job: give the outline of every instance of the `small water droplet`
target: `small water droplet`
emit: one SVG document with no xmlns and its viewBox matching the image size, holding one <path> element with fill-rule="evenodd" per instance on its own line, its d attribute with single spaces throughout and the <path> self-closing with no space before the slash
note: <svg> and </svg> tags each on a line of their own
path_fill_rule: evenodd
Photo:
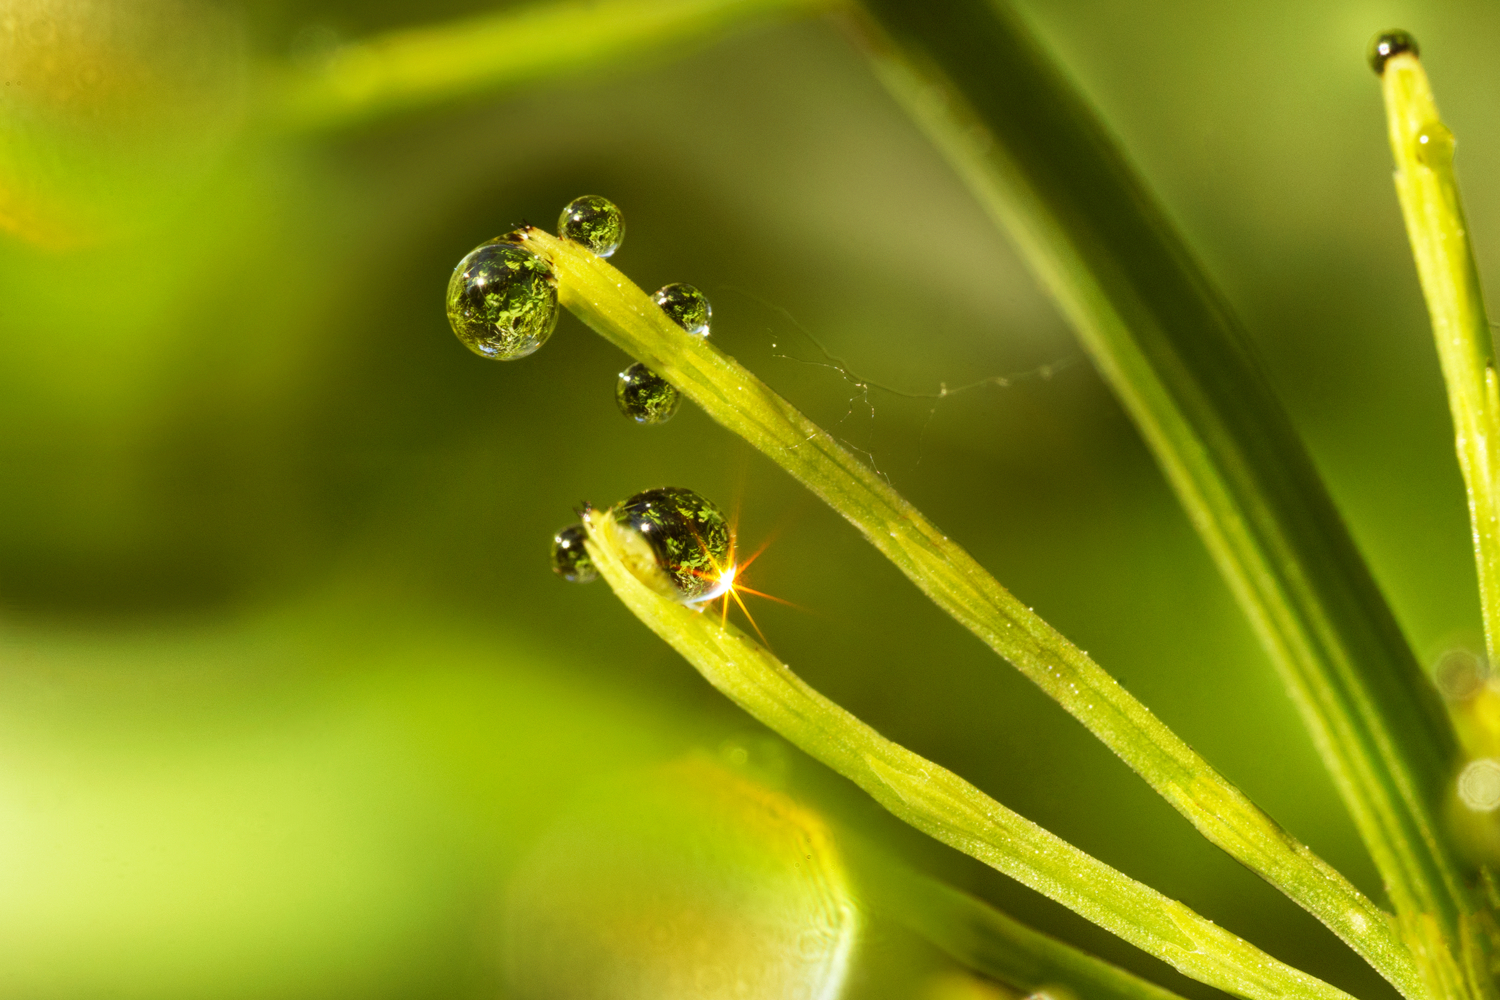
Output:
<svg viewBox="0 0 1500 1000">
<path fill-rule="evenodd" d="M 727 519 L 717 506 L 691 489 L 665 487 L 637 493 L 614 510 L 617 523 L 636 530 L 650 545 L 658 566 L 669 579 L 684 603 L 703 602 L 722 595 L 732 581 L 733 567 L 730 561 L 730 534 Z"/>
<path fill-rule="evenodd" d="M 559 312 L 554 276 L 550 265 L 541 257 L 516 243 L 513 235 L 489 241 L 470 252 L 456 265 L 447 288 L 446 305 L 450 325 L 459 339 L 475 353 L 495 360 L 513 360 L 532 354 L 550 337 L 558 322 Z"/>
<path fill-rule="evenodd" d="M 1397 28 L 1377 35 L 1371 42 L 1368 53 L 1368 59 L 1372 68 L 1378 75 L 1383 74 L 1386 62 L 1392 57 L 1401 53 L 1408 52 L 1415 56 L 1420 56 L 1420 51 L 1416 39 L 1408 32 Z"/>
<path fill-rule="evenodd" d="M 674 283 L 663 287 L 654 294 L 653 299 L 671 319 L 690 334 L 705 337 L 709 335 L 712 310 L 709 301 L 703 293 L 693 286 L 685 283 Z"/>
<path fill-rule="evenodd" d="M 609 257 L 620 247 L 625 233 L 625 223 L 620 209 L 607 199 L 596 195 L 585 195 L 571 201 L 563 210 L 559 218 L 558 229 L 561 237 L 584 246 L 600 257 Z"/>
<path fill-rule="evenodd" d="M 590 582 L 597 577 L 597 570 L 585 547 L 586 531 L 580 523 L 563 528 L 553 537 L 552 566 L 554 572 L 569 582 L 584 583 Z"/>
<path fill-rule="evenodd" d="M 674 386 L 643 363 L 636 362 L 619 374 L 615 396 L 617 404 L 622 414 L 638 423 L 647 425 L 663 423 L 671 419 L 678 411 L 681 400 L 680 394 Z"/>
<path fill-rule="evenodd" d="M 1419 162 L 1431 168 L 1443 167 L 1452 163 L 1455 141 L 1453 134 L 1443 123 L 1436 121 L 1427 124 L 1419 132 L 1416 139 L 1416 156 Z"/>
</svg>

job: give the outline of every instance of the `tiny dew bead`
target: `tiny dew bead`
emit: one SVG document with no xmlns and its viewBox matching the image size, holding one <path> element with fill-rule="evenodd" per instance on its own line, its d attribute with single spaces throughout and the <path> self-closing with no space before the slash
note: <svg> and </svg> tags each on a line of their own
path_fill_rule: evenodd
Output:
<svg viewBox="0 0 1500 1000">
<path fill-rule="evenodd" d="M 1396 29 L 1379 34 L 1373 39 L 1370 46 L 1368 56 L 1371 67 L 1378 75 L 1382 75 L 1387 61 L 1392 57 L 1401 53 L 1409 52 L 1414 56 L 1420 56 L 1420 51 L 1417 41 L 1410 33 L 1403 30 Z"/>
<path fill-rule="evenodd" d="M 694 286 L 684 283 L 674 283 L 665 286 L 654 294 L 653 299 L 673 321 L 691 334 L 704 337 L 709 335 L 712 310 L 707 297 Z"/>
<path fill-rule="evenodd" d="M 638 423 L 647 425 L 663 423 L 671 419 L 678 411 L 681 399 L 680 394 L 674 386 L 643 363 L 636 362 L 620 373 L 616 388 L 616 402 L 622 414 Z"/>
<path fill-rule="evenodd" d="M 625 233 L 625 225 L 622 213 L 612 202 L 598 195 L 585 195 L 571 201 L 562 211 L 558 225 L 559 236 L 585 247 L 600 257 L 609 257 L 619 248 Z"/>
<path fill-rule="evenodd" d="M 551 561 L 553 570 L 558 575 L 569 582 L 586 583 L 597 578 L 597 570 L 585 547 L 586 531 L 580 523 L 562 529 L 554 535 Z"/>
</svg>

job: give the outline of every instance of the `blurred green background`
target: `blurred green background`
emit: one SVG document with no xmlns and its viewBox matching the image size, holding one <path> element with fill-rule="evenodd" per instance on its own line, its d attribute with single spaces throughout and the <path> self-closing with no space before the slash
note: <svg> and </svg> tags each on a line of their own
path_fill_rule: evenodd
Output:
<svg viewBox="0 0 1500 1000">
<path fill-rule="evenodd" d="M 335 130 L 287 132 L 262 113 L 265 66 L 306 63 L 335 42 L 495 9 L 460 0 L 203 4 L 172 0 L 5 0 L 0 13 L 0 542 L 0 995 L 7 997 L 472 997 L 505 995 L 506 889 L 550 836 L 615 780 L 697 751 L 749 745 L 803 799 L 1011 912 L 1198 998 L 1203 989 L 981 865 L 923 840 L 761 733 L 619 606 L 604 586 L 569 587 L 548 571 L 548 541 L 583 499 L 604 505 L 654 485 L 687 485 L 737 512 L 742 548 L 772 541 L 748 582 L 798 605 L 753 607 L 774 649 L 814 685 L 895 739 L 957 771 L 1023 814 L 1297 965 L 1366 998 L 1395 995 L 1317 923 L 1209 845 L 1057 707 L 930 605 L 846 525 L 769 463 L 688 407 L 668 425 L 642 429 L 619 417 L 611 393 L 624 358 L 568 315 L 543 351 L 518 363 L 483 362 L 452 337 L 441 307 L 448 271 L 468 249 L 524 220 L 549 227 L 572 196 L 601 193 L 624 208 L 629 233 L 614 261 L 645 288 L 688 280 L 712 298 L 715 341 L 855 447 L 1012 590 L 1083 647 L 1268 811 L 1372 894 L 1380 886 L 1289 702 L 1136 433 L 1004 239 L 889 97 L 832 18 L 778 19 L 568 78 Z M 1426 659 L 1477 638 L 1478 612 L 1464 504 L 1434 352 L 1392 188 L 1379 89 L 1362 56 L 1371 34 L 1398 24 L 1417 35 L 1450 127 L 1484 277 L 1500 258 L 1499 10 L 1479 2 L 1174 3 L 1028 0 L 1019 6 L 1109 122 L 1234 302 L 1414 644 Z M 809 333 L 866 380 L 918 395 L 996 375 L 1026 376 L 935 402 L 856 387 L 827 366 Z M 853 990 L 911 996 L 900 978 L 869 971 L 907 954 L 895 945 L 856 954 Z M 908 232 L 942 232 L 944 250 L 915 250 Z"/>
</svg>

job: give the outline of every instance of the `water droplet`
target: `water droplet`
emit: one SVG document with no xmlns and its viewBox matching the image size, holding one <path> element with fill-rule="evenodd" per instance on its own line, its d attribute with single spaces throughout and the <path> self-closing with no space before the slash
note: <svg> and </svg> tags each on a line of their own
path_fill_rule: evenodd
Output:
<svg viewBox="0 0 1500 1000">
<path fill-rule="evenodd" d="M 1408 52 L 1415 56 L 1419 56 L 1420 52 L 1416 39 L 1409 33 L 1403 30 L 1395 29 L 1377 35 L 1371 42 L 1368 53 L 1369 63 L 1377 75 L 1382 74 L 1386 63 L 1390 58 L 1401 53 Z"/>
<path fill-rule="evenodd" d="M 515 241 L 514 234 L 484 243 L 464 257 L 453 271 L 447 290 L 446 305 L 450 325 L 461 341 L 478 355 L 497 360 L 513 360 L 532 354 L 548 339 L 556 327 L 559 315 L 555 278 L 547 261 Z"/>
<path fill-rule="evenodd" d="M 614 516 L 619 524 L 632 528 L 649 544 L 659 569 L 667 576 L 683 602 L 692 603 L 710 600 L 724 593 L 733 580 L 733 567 L 730 561 L 730 535 L 727 519 L 717 506 L 692 490 L 672 486 L 637 493 L 615 509 Z"/>
<path fill-rule="evenodd" d="M 600 257 L 609 257 L 620 247 L 625 233 L 625 223 L 620 209 L 607 199 L 596 195 L 586 195 L 574 199 L 562 210 L 557 228 L 560 236 L 587 248 Z"/>
<path fill-rule="evenodd" d="M 1447 167 L 1452 161 L 1455 143 L 1454 135 L 1443 123 L 1435 121 L 1427 124 L 1419 132 L 1416 139 L 1416 156 L 1419 162 L 1431 168 Z"/>
<path fill-rule="evenodd" d="M 681 397 L 677 389 L 666 380 L 644 364 L 637 361 L 619 374 L 616 390 L 616 401 L 622 414 L 641 424 L 659 424 L 671 419 L 679 409 Z"/>
<path fill-rule="evenodd" d="M 674 322 L 693 335 L 707 337 L 710 331 L 711 307 L 705 295 L 691 284 L 675 283 L 663 287 L 654 294 L 653 299 Z"/>
<path fill-rule="evenodd" d="M 580 523 L 563 528 L 553 537 L 552 563 L 553 571 L 569 582 L 584 583 L 590 582 L 597 577 L 597 570 L 585 547 L 586 531 Z"/>
</svg>

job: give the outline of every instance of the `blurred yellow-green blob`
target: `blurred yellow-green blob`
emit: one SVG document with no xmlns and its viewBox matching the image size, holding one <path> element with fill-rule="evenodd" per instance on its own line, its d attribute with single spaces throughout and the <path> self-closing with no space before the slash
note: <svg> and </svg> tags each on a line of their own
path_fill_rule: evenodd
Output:
<svg viewBox="0 0 1500 1000">
<path fill-rule="evenodd" d="M 40 245 L 55 247 L 87 245 L 138 227 L 200 179 L 238 127 L 243 103 L 244 55 L 237 23 L 224 8 L 185 0 L 11 0 L 0 13 L 0 186 L 0 228 Z"/>
<path fill-rule="evenodd" d="M 665 760 L 693 739 L 670 716 L 608 686 L 580 687 L 546 651 L 468 631 L 460 623 L 355 598 L 301 608 L 235 625 L 121 631 L 108 635 L 0 626 L 0 998 L 129 998 L 402 996 L 433 987 L 455 996 L 466 974 L 493 996 L 492 949 L 473 927 L 492 911 L 515 861 L 583 781 Z"/>
<path fill-rule="evenodd" d="M 1500 678 L 1496 678 L 1483 658 L 1473 650 L 1459 646 L 1449 650 L 1438 659 L 1434 669 L 1435 682 L 1445 698 L 1461 744 L 1463 758 L 1458 762 L 1447 805 L 1449 819 L 1463 849 L 1475 860 L 1492 867 L 1500 863 Z"/>
<path fill-rule="evenodd" d="M 841 861 L 823 821 L 784 795 L 747 779 L 705 757 L 693 756 L 637 780 L 599 792 L 545 838 L 522 866 L 509 895 L 507 927 L 508 972 L 516 998 L 612 1000 L 722 1000 L 769 997 L 791 1000 L 829 1000 L 840 995 L 861 924 Z"/>
</svg>

